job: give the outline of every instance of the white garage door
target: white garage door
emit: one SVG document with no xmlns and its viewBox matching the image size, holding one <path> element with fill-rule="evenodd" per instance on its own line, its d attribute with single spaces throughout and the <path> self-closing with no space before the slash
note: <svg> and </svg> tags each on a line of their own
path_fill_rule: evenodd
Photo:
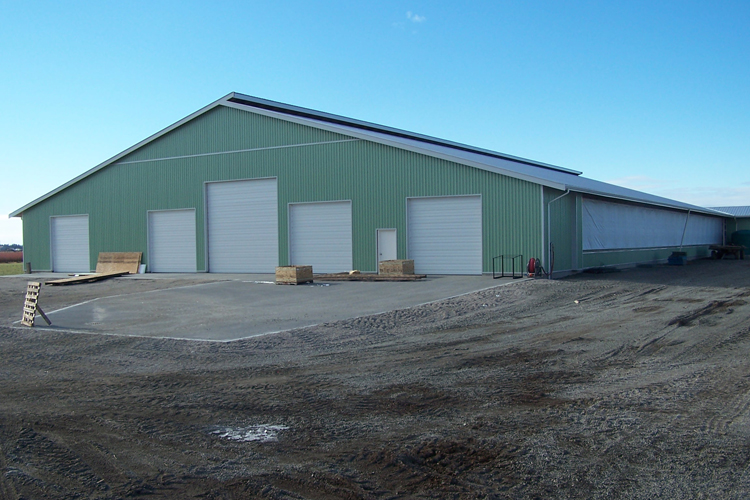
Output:
<svg viewBox="0 0 750 500">
<path fill-rule="evenodd" d="M 52 265 L 52 270 L 56 272 L 90 272 L 91 268 L 89 252 L 89 232 L 88 215 L 77 215 L 75 216 L 59 216 L 50 218 Z"/>
<path fill-rule="evenodd" d="M 278 218 L 277 185 L 276 179 L 258 179 L 252 180 L 208 183 L 206 191 L 209 267 L 209 272 L 272 273 L 278 264 Z"/>
<path fill-rule="evenodd" d="M 408 250 L 409 258 L 414 260 L 415 272 L 421 274 L 482 274 L 482 212 L 480 196 L 458 196 L 456 197 L 412 198 L 407 200 L 408 236 Z"/>
<path fill-rule="evenodd" d="M 351 201 L 342 202 L 304 203 L 290 205 L 289 209 L 290 231 L 290 264 L 295 265 L 312 265 L 314 273 L 328 273 L 348 271 L 352 269 L 352 228 Z"/>
<path fill-rule="evenodd" d="M 194 208 L 186 210 L 176 210 L 152 211 L 148 213 L 148 225 L 149 247 L 148 263 L 150 272 L 196 272 L 196 235 L 195 212 Z"/>
</svg>

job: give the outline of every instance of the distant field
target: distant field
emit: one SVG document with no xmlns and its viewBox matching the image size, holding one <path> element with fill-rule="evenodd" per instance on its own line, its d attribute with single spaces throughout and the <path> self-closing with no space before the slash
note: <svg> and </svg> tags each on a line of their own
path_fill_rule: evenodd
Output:
<svg viewBox="0 0 750 500">
<path fill-rule="evenodd" d="M 8 275 L 23 274 L 23 262 L 14 262 L 12 263 L 0 263 L 0 276 L 4 275 Z"/>
<path fill-rule="evenodd" d="M 0 253 L 0 263 L 17 262 L 23 262 L 23 252 L 4 251 Z"/>
</svg>

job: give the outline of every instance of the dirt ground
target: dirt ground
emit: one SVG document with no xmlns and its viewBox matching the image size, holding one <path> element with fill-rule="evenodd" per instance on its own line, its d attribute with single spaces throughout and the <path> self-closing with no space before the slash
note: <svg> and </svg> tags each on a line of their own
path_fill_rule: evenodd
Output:
<svg viewBox="0 0 750 500">
<path fill-rule="evenodd" d="M 525 281 L 415 308 L 230 343 L 216 343 L 46 332 L 7 326 L 19 317 L 26 277 L 0 279 L 0 349 L 0 498 L 195 498 L 208 499 L 267 498 L 748 498 L 750 487 L 750 261 L 705 261 L 682 267 L 659 266 L 606 274 L 584 274 L 562 280 Z M 96 284 L 44 289 L 44 304 L 53 309 L 94 297 L 176 285 L 172 280 L 137 281 L 115 280 Z"/>
</svg>

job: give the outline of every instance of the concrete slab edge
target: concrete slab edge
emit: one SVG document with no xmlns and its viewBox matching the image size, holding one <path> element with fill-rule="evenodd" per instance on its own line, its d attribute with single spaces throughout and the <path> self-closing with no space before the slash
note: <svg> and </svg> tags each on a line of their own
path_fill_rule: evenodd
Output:
<svg viewBox="0 0 750 500">
<path fill-rule="evenodd" d="M 93 335 L 100 335 L 149 339 L 218 343 L 228 343 L 241 341 L 259 337 L 315 327 L 323 323 L 316 323 L 282 330 L 260 333 L 240 338 L 224 340 L 197 339 L 165 336 L 153 336 L 133 335 L 117 333 L 94 332 L 48 327 L 33 327 L 38 331 L 44 331 Z M 436 303 L 484 291 L 527 281 L 533 281 L 533 278 L 522 278 L 522 279 L 488 287 L 414 305 L 409 307 L 389 310 L 352 317 L 336 321 L 346 321 L 385 314 L 396 311 L 404 311 L 427 305 Z M 133 294 L 120 294 L 111 296 L 97 298 L 50 312 L 50 314 L 95 301 L 101 298 L 110 298 Z M 157 290 L 152 290 L 140 293 L 149 293 L 201 286 L 222 282 L 221 281 Z M 10 328 L 29 331 L 29 327 L 13 326 L 21 322 L 20 320 L 13 323 Z"/>
</svg>

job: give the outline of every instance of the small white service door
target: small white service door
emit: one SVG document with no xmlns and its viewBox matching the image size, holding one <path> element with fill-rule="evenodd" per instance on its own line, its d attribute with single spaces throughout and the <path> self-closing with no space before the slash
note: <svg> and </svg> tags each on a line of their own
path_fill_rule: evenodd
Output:
<svg viewBox="0 0 750 500">
<path fill-rule="evenodd" d="M 378 263 L 387 260 L 397 260 L 397 233 L 396 229 L 377 229 Z"/>
</svg>

